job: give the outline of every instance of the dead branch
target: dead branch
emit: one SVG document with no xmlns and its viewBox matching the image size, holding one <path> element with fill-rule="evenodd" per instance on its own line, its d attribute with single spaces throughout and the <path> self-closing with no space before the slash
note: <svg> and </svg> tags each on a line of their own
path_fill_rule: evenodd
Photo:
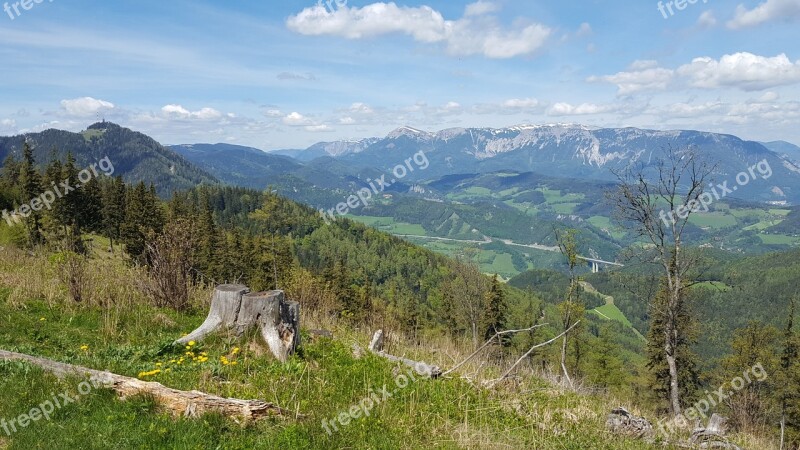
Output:
<svg viewBox="0 0 800 450">
<path fill-rule="evenodd" d="M 481 351 L 485 348 L 495 339 L 503 335 L 512 334 L 528 331 L 532 331 L 537 328 L 548 325 L 549 324 L 540 324 L 529 328 L 517 330 L 509 330 L 498 332 L 488 340 L 480 347 L 465 359 L 450 369 L 441 374 L 445 376 L 461 367 L 477 355 Z"/>
</svg>

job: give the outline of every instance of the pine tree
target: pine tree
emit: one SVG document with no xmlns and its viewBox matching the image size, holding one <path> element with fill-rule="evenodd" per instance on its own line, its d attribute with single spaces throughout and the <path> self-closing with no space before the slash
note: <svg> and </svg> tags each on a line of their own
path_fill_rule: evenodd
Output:
<svg viewBox="0 0 800 450">
<path fill-rule="evenodd" d="M 671 395 L 671 376 L 664 350 L 664 343 L 668 310 L 665 306 L 668 299 L 668 292 L 662 287 L 651 302 L 650 313 L 651 322 L 647 337 L 646 351 L 648 358 L 647 367 L 652 375 L 651 386 L 658 399 L 665 401 L 671 411 L 670 399 Z M 684 298 L 676 311 L 678 316 L 671 319 L 678 327 L 675 331 L 676 336 L 674 348 L 674 356 L 678 370 L 679 391 L 682 407 L 690 404 L 700 385 L 698 363 L 698 358 L 691 348 L 696 342 L 696 320 L 692 315 L 687 302 Z"/>
<path fill-rule="evenodd" d="M 800 448 L 800 339 L 794 325 L 796 303 L 797 299 L 793 297 L 790 302 L 789 313 L 786 327 L 784 331 L 781 344 L 783 348 L 780 356 L 780 365 L 776 375 L 775 385 L 778 404 L 780 412 L 781 440 L 781 448 L 788 448 L 793 449 Z"/>
<path fill-rule="evenodd" d="M 770 400 L 774 391 L 773 381 L 769 377 L 770 373 L 774 375 L 778 371 L 779 363 L 777 356 L 778 339 L 779 331 L 773 327 L 753 321 L 744 328 L 736 331 L 731 342 L 732 353 L 721 361 L 722 372 L 721 377 L 716 381 L 721 385 L 737 377 L 742 377 L 745 372 L 752 372 L 754 367 L 762 368 L 767 377 L 760 380 L 752 375 L 750 382 L 746 383 L 742 389 L 733 391 L 725 401 L 726 406 L 730 409 L 730 418 L 732 423 L 738 429 L 744 431 L 753 431 L 765 427 L 771 407 Z"/>
<path fill-rule="evenodd" d="M 484 319 L 484 339 L 487 340 L 494 336 L 498 331 L 503 331 L 506 318 L 507 307 L 505 299 L 505 295 L 498 279 L 498 275 L 494 274 L 489 290 L 486 295 Z"/>
<path fill-rule="evenodd" d="M 106 183 L 103 193 L 102 211 L 103 219 L 103 232 L 105 236 L 109 238 L 112 252 L 113 250 L 114 241 L 119 241 L 122 236 L 122 228 L 126 218 L 126 187 L 124 182 L 120 176 L 117 176 L 112 182 Z"/>
<path fill-rule="evenodd" d="M 149 231 L 148 224 L 152 220 L 150 217 L 153 213 L 148 207 L 150 202 L 148 198 L 149 194 L 143 182 L 140 182 L 136 187 L 129 189 L 126 195 L 127 202 L 125 215 L 126 219 L 121 229 L 122 241 L 125 245 L 128 254 L 133 260 L 143 263 L 143 258 L 146 245 L 146 237 Z"/>
<path fill-rule="evenodd" d="M 36 168 L 36 164 L 33 155 L 33 150 L 26 141 L 23 148 L 23 160 L 21 165 L 19 178 L 22 189 L 22 197 L 24 202 L 30 202 L 42 194 L 42 180 Z M 38 245 L 43 243 L 44 241 L 41 229 L 41 211 L 34 211 L 28 206 L 23 205 L 22 208 L 31 209 L 30 214 L 25 222 L 28 235 L 28 240 L 31 245 Z M 20 209 L 20 212 L 26 212 Z"/>
<path fill-rule="evenodd" d="M 79 221 L 82 229 L 93 232 L 102 232 L 104 228 L 102 194 L 99 182 L 96 178 L 92 178 L 87 183 L 83 185 L 81 192 L 81 199 Z"/>
</svg>

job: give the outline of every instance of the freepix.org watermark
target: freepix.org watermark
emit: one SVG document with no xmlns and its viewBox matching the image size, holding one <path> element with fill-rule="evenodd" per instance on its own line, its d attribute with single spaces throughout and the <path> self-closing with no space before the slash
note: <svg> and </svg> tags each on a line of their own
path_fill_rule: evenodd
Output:
<svg viewBox="0 0 800 450">
<path fill-rule="evenodd" d="M 694 424 L 694 421 L 700 419 L 706 419 L 710 410 L 723 402 L 739 391 L 751 384 L 755 381 L 762 382 L 768 378 L 768 374 L 761 363 L 758 363 L 744 372 L 741 377 L 737 377 L 721 386 L 714 392 L 705 391 L 707 397 L 698 401 L 691 407 L 686 409 L 682 414 L 670 419 L 661 419 L 658 423 L 659 432 L 666 438 L 675 433 L 677 429 L 684 429 Z"/>
<path fill-rule="evenodd" d="M 692 200 L 672 211 L 668 212 L 661 210 L 659 216 L 666 226 L 669 226 L 676 223 L 675 215 L 682 219 L 686 219 L 690 213 L 703 212 L 708 212 L 711 204 L 726 197 L 730 194 L 747 185 L 758 177 L 764 180 L 770 178 L 773 174 L 771 167 L 766 159 L 765 159 L 736 175 L 735 181 L 737 185 L 729 186 L 729 180 L 715 186 L 713 183 L 708 184 L 712 191 L 703 192 L 696 200 Z"/>
<path fill-rule="evenodd" d="M 3 9 L 8 15 L 11 20 L 13 20 L 21 16 L 24 11 L 30 11 L 34 6 L 45 2 L 45 0 L 21 0 L 14 2 L 5 2 L 3 5 Z M 48 0 L 48 4 L 54 1 L 52 0 Z"/>
<path fill-rule="evenodd" d="M 47 421 L 51 420 L 52 416 L 56 411 L 75 403 L 82 397 L 89 395 L 94 389 L 103 388 L 104 384 L 98 379 L 93 379 L 90 381 L 85 381 L 80 383 L 77 388 L 78 393 L 73 395 L 66 391 L 57 395 L 53 393 L 50 394 L 50 399 L 44 401 L 29 411 L 11 419 L 0 418 L 0 429 L 9 437 L 32 424 L 42 420 Z"/>
<path fill-rule="evenodd" d="M 682 11 L 690 5 L 694 5 L 700 1 L 705 4 L 709 1 L 707 0 L 670 0 L 665 2 L 660 0 L 656 6 L 666 20 L 667 19 L 675 15 L 677 11 Z"/>
<path fill-rule="evenodd" d="M 3 209 L 2 216 L 7 222 L 9 226 L 20 223 L 24 219 L 28 217 L 34 212 L 44 209 L 50 210 L 57 199 L 60 199 L 83 186 L 92 179 L 98 177 L 101 173 L 106 176 L 111 176 L 114 172 L 114 167 L 108 156 L 95 163 L 78 173 L 78 178 L 79 184 L 72 186 L 70 180 L 66 179 L 59 184 L 53 181 L 51 188 L 10 213 Z"/>
<path fill-rule="evenodd" d="M 369 395 L 365 397 L 356 404 L 353 405 L 348 409 L 339 413 L 335 418 L 327 420 L 323 419 L 321 426 L 329 436 L 339 431 L 339 426 L 346 427 L 352 422 L 362 417 L 369 417 L 373 409 L 390 399 L 392 396 L 401 390 L 407 388 L 412 382 L 416 382 L 420 376 L 429 378 L 431 374 L 430 368 L 423 364 L 418 363 L 414 368 L 405 373 L 402 373 L 395 377 L 394 382 L 396 389 L 389 391 L 388 387 L 384 384 L 377 392 L 371 388 Z"/>
<path fill-rule="evenodd" d="M 404 178 L 417 169 L 424 170 L 429 167 L 429 161 L 424 151 L 419 151 L 411 157 L 405 160 L 403 164 L 399 164 L 390 172 L 393 177 L 390 181 L 386 181 L 387 175 L 383 175 L 379 178 L 375 180 L 367 179 L 369 186 L 361 189 L 355 194 L 349 196 L 335 207 L 328 210 L 320 209 L 319 212 L 327 225 L 336 220 L 336 214 L 343 216 L 347 214 L 351 211 L 363 207 L 368 206 L 374 195 L 378 195 L 398 181 Z"/>
</svg>

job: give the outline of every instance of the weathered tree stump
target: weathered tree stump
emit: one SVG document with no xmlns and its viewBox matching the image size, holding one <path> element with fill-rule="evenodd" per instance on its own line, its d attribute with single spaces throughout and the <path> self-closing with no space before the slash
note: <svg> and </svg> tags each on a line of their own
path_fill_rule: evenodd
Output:
<svg viewBox="0 0 800 450">
<path fill-rule="evenodd" d="M 295 351 L 300 342 L 300 308 L 299 303 L 285 300 L 284 291 L 265 291 L 267 292 L 251 293 L 243 295 L 241 301 L 241 306 L 236 323 L 237 333 L 241 335 L 249 329 L 255 326 L 260 328 L 261 334 L 271 351 L 280 361 L 285 362 L 289 356 Z"/>
<path fill-rule="evenodd" d="M 179 345 L 184 345 L 191 341 L 198 341 L 217 331 L 234 331 L 239 337 L 254 327 L 259 327 L 263 338 L 275 357 L 284 363 L 300 344 L 300 303 L 286 300 L 283 290 L 251 293 L 245 285 L 221 285 L 215 289 L 208 317 L 198 329 L 175 342 Z"/>
<path fill-rule="evenodd" d="M 209 314 L 201 326 L 184 337 L 174 342 L 179 345 L 184 345 L 191 341 L 198 341 L 202 340 L 210 334 L 223 329 L 229 329 L 233 327 L 236 322 L 242 300 L 242 296 L 250 291 L 245 285 L 234 284 L 218 285 L 213 293 Z"/>
</svg>

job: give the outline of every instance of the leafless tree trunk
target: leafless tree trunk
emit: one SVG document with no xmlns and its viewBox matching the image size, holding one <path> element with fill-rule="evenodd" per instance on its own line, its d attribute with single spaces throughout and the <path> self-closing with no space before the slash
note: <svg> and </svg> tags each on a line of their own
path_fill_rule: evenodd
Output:
<svg viewBox="0 0 800 450">
<path fill-rule="evenodd" d="M 454 278 L 450 284 L 450 289 L 453 295 L 453 312 L 458 322 L 470 330 L 473 346 L 475 348 L 479 347 L 480 332 L 478 328 L 484 313 L 484 299 L 487 281 L 480 271 L 471 261 L 459 259 L 457 264 L 453 264 Z"/>
<path fill-rule="evenodd" d="M 633 224 L 635 232 L 653 246 L 656 256 L 656 263 L 660 268 L 666 284 L 667 300 L 663 313 L 665 321 L 664 342 L 664 351 L 670 374 L 669 402 L 672 415 L 679 416 L 682 410 L 680 398 L 679 371 L 676 352 L 679 340 L 679 314 L 686 291 L 693 283 L 691 272 L 697 269 L 698 261 L 684 251 L 682 236 L 691 216 L 713 201 L 713 195 L 704 192 L 714 168 L 701 161 L 691 149 L 678 150 L 670 146 L 665 151 L 665 156 L 657 160 L 652 168 L 641 166 L 615 173 L 621 185 L 610 197 L 615 208 L 617 219 L 626 224 Z"/>
</svg>

